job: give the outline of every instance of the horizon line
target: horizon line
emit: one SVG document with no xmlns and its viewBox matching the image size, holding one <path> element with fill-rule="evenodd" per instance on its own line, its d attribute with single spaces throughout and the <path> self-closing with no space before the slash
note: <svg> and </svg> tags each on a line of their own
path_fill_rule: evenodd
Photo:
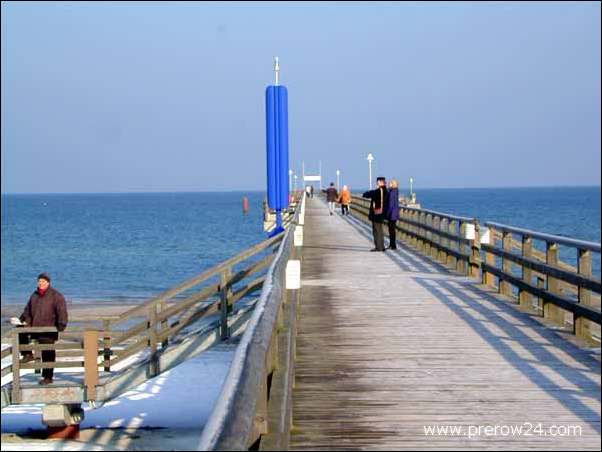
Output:
<svg viewBox="0 0 602 452">
<path fill-rule="evenodd" d="M 241 193 L 248 192 L 253 193 L 268 191 L 264 189 L 248 189 L 226 190 L 221 190 L 203 189 L 205 190 L 157 191 L 125 191 L 71 192 L 4 192 L 0 193 L 1 196 L 12 195 L 67 195 L 122 194 L 182 194 L 205 193 Z M 461 190 L 484 189 L 527 189 L 550 188 L 602 188 L 602 185 L 593 185 L 587 184 L 585 185 L 542 185 L 522 186 L 518 185 L 512 186 L 485 186 L 463 187 L 426 187 L 413 191 L 417 193 L 421 190 Z"/>
</svg>

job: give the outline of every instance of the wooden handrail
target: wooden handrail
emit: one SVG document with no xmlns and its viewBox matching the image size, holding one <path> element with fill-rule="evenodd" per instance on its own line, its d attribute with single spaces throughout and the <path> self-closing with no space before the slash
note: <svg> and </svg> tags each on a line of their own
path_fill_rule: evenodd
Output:
<svg viewBox="0 0 602 452">
<path fill-rule="evenodd" d="M 138 306 L 134 307 L 120 315 L 119 319 L 116 323 L 126 320 L 137 313 L 145 311 L 152 304 L 156 304 L 169 299 L 197 285 L 218 274 L 227 268 L 232 266 L 278 243 L 283 239 L 282 234 L 266 240 L 242 252 L 190 279 L 152 298 L 146 302 Z"/>
<path fill-rule="evenodd" d="M 504 232 L 504 231 L 523 236 L 526 236 L 547 242 L 551 242 L 562 245 L 568 246 L 573 248 L 590 250 L 597 253 L 601 253 L 601 244 L 599 243 L 581 240 L 545 233 L 494 222 L 484 222 L 485 226 L 491 227 L 496 230 Z"/>
<path fill-rule="evenodd" d="M 275 381 L 279 381 L 279 374 L 275 373 L 278 345 L 281 337 L 286 334 L 286 330 L 279 330 L 278 326 L 283 324 L 283 304 L 286 298 L 284 284 L 284 274 L 287 262 L 294 251 L 293 242 L 293 229 L 289 228 L 286 232 L 278 252 L 267 273 L 260 298 L 248 326 L 237 348 L 226 382 L 211 414 L 204 428 L 200 443 L 199 450 L 246 450 L 260 439 L 273 433 L 281 436 L 290 430 L 290 423 L 282 425 L 274 425 L 268 421 L 270 405 L 275 405 L 279 409 L 292 410 L 291 406 L 287 404 L 288 398 L 278 399 L 283 403 L 273 403 L 281 391 L 270 391 Z M 294 346 L 283 351 L 281 366 L 277 368 L 282 372 L 292 372 L 291 361 L 294 354 Z M 298 220 L 300 209 L 295 212 L 294 225 Z"/>
</svg>

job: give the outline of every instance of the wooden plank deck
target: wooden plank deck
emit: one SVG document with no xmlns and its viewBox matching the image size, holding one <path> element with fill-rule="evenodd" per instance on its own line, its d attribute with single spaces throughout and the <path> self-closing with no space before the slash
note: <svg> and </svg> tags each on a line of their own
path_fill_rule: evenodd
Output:
<svg viewBox="0 0 602 452">
<path fill-rule="evenodd" d="M 551 329 L 485 291 L 475 281 L 451 272 L 403 247 L 396 252 L 368 252 L 374 243 L 357 221 L 329 215 L 324 202 L 315 198 L 308 201 L 306 212 L 300 312 L 298 330 L 291 449 L 333 450 L 486 448 L 491 449 L 600 449 L 600 356 L 598 352 L 576 346 Z M 541 436 L 526 423 L 546 429 L 551 426 L 580 426 L 582 435 Z M 464 426 L 463 435 L 425 435 L 424 426 Z M 467 438 L 469 426 L 482 426 L 481 435 Z M 508 426 L 523 426 L 523 435 L 507 433 Z M 497 435 L 486 435 L 485 426 L 498 426 Z"/>
</svg>

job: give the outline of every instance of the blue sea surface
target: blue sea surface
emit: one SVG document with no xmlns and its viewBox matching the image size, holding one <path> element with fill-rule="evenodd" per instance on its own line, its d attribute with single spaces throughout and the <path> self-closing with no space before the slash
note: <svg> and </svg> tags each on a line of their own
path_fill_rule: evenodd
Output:
<svg viewBox="0 0 602 452">
<path fill-rule="evenodd" d="M 1 195 L 1 303 L 24 303 L 35 288 L 36 276 L 44 270 L 53 276 L 53 284 L 74 302 L 108 302 L 143 301 L 217 264 L 266 238 L 262 228 L 262 208 L 263 192 L 230 192 L 222 193 L 80 194 Z M 566 188 L 457 189 L 427 189 L 416 192 L 423 208 L 503 223 L 547 233 L 600 242 L 600 187 Z M 560 248 L 563 259 L 574 264 L 575 250 Z M 242 196 L 249 196 L 250 213 L 246 215 L 242 212 Z M 594 254 L 594 273 L 600 277 L 600 257 Z"/>
<path fill-rule="evenodd" d="M 50 273 L 55 286 L 71 301 L 131 301 L 147 299 L 201 272 L 267 238 L 263 231 L 262 202 L 264 194 L 259 192 L 243 193 L 223 193 L 84 194 L 2 195 L 1 293 L 2 303 L 24 303 L 35 288 L 37 275 L 43 271 Z M 242 211 L 243 196 L 249 197 L 250 211 L 246 216 Z"/>
</svg>

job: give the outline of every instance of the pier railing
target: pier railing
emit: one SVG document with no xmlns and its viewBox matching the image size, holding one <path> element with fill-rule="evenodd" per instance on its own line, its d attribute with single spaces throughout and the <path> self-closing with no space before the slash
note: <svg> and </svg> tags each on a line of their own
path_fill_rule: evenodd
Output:
<svg viewBox="0 0 602 452">
<path fill-rule="evenodd" d="M 259 300 L 235 354 L 227 379 L 213 411 L 204 428 L 198 450 L 287 450 L 292 422 L 292 391 L 294 383 L 294 367 L 297 309 L 299 290 L 286 290 L 287 266 L 290 260 L 298 260 L 302 257 L 295 244 L 304 221 L 304 198 L 292 219 L 291 226 L 286 232 L 278 253 L 269 270 Z"/>
<path fill-rule="evenodd" d="M 234 324 L 239 325 L 244 315 L 247 321 L 253 306 L 238 306 L 239 302 L 262 287 L 266 278 L 266 269 L 271 265 L 284 238 L 284 233 L 262 242 L 137 306 L 120 315 L 98 319 L 101 328 L 70 328 L 58 334 L 59 340 L 53 344 L 40 344 L 35 341 L 28 345 L 19 344 L 19 334 L 57 333 L 56 328 L 16 328 L 11 331 L 11 347 L 2 350 L 2 358 L 12 356 L 11 364 L 2 369 L 2 378 L 12 373 L 12 382 L 2 388 L 2 405 L 25 403 L 73 403 L 85 401 L 107 401 L 125 390 L 178 364 L 191 356 L 179 354 L 166 359 L 160 356 L 171 343 L 179 344 L 187 337 L 200 335 L 209 336 L 213 334 L 218 341 L 229 338 Z M 69 385 L 65 388 L 57 388 L 50 392 L 39 386 L 24 391 L 21 383 L 22 371 L 31 369 L 38 373 L 44 368 L 67 368 L 83 376 L 83 385 Z M 53 362 L 40 362 L 41 352 L 54 349 L 57 359 Z M 144 366 L 145 372 L 129 379 L 127 374 L 133 364 Z M 23 351 L 33 352 L 35 360 L 27 363 L 20 363 L 20 356 Z M 186 353 L 201 349 L 188 346 Z"/>
<path fill-rule="evenodd" d="M 561 326 L 570 325 L 574 334 L 599 343 L 601 317 L 600 306 L 601 280 L 592 275 L 592 253 L 600 254 L 601 248 L 600 244 L 547 234 L 493 222 L 485 222 L 490 232 L 491 242 L 480 246 L 485 255 L 482 264 L 482 277 L 485 284 L 498 288 L 500 293 L 515 299 L 523 308 L 536 310 L 544 317 Z M 561 246 L 573 250 L 576 256 L 577 268 L 561 261 L 559 252 Z M 545 252 L 536 249 L 534 242 L 540 241 L 545 247 Z"/>
<path fill-rule="evenodd" d="M 567 328 L 576 335 L 595 344 L 600 344 L 600 279 L 592 275 L 592 254 L 600 254 L 600 244 L 546 234 L 492 222 L 479 223 L 478 219 L 447 214 L 425 209 L 401 207 L 396 228 L 400 233 L 400 239 L 420 252 L 457 271 L 482 280 L 483 284 L 491 287 L 518 304 L 560 327 Z M 353 195 L 351 209 L 359 214 L 358 218 L 368 223 L 370 201 Z M 559 254 L 559 246 L 572 249 L 576 254 L 577 267 L 562 261 Z M 534 241 L 542 242 L 545 247 L 544 252 L 533 245 Z"/>
</svg>

